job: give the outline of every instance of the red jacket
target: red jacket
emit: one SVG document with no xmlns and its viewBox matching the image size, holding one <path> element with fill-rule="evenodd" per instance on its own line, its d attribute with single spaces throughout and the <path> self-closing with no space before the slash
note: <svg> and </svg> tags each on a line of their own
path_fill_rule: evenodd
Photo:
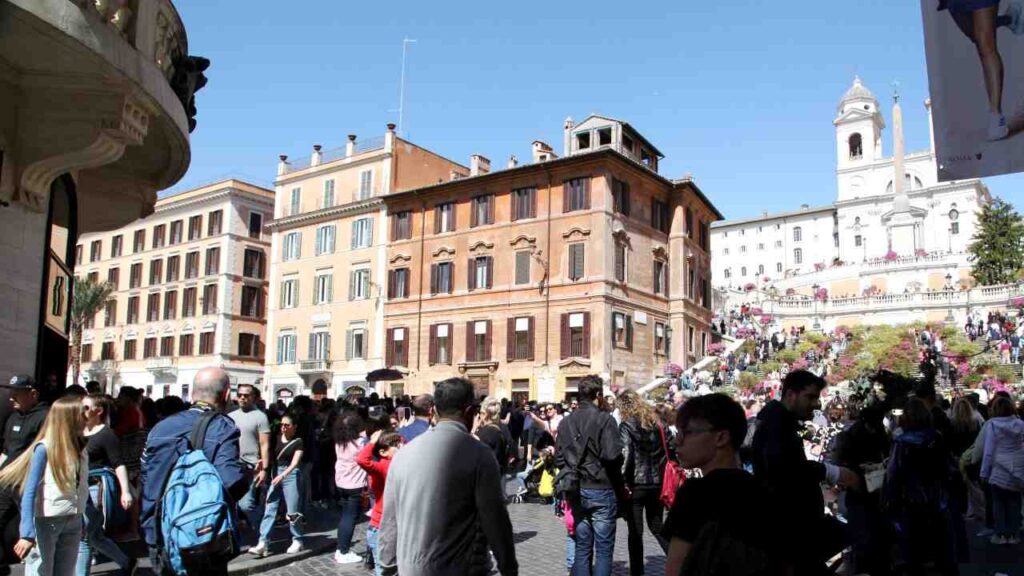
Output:
<svg viewBox="0 0 1024 576">
<path fill-rule="evenodd" d="M 356 460 L 357 464 L 367 472 L 369 487 L 375 499 L 375 503 L 371 513 L 370 526 L 376 528 L 380 526 L 383 508 L 384 488 L 389 467 L 391 462 L 391 458 L 382 458 L 374 462 L 373 456 L 374 442 L 368 442 L 357 455 Z"/>
</svg>

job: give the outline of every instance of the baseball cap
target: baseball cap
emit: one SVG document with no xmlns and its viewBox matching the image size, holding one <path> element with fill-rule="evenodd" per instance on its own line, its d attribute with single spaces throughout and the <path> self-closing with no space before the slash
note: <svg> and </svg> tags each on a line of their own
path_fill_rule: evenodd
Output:
<svg viewBox="0 0 1024 576">
<path fill-rule="evenodd" d="M 18 390 L 25 390 L 38 389 L 36 382 L 30 375 L 24 374 L 19 374 L 12 377 L 8 382 L 0 384 L 0 387 Z"/>
</svg>

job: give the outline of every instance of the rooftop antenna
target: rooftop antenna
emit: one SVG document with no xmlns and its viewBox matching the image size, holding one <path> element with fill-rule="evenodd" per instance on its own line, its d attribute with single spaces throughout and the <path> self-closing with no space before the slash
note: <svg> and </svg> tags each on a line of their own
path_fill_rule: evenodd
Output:
<svg viewBox="0 0 1024 576">
<path fill-rule="evenodd" d="M 403 40 L 403 49 L 400 84 L 400 99 L 398 111 L 398 133 L 403 134 L 402 129 L 403 125 L 404 93 L 405 74 L 407 50 L 409 44 L 418 42 L 417 40 L 406 37 Z"/>
</svg>

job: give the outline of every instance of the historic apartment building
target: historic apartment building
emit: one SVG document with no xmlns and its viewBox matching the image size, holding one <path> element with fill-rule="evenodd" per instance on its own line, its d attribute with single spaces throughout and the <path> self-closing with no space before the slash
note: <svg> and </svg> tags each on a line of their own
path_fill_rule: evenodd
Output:
<svg viewBox="0 0 1024 576">
<path fill-rule="evenodd" d="M 688 367 L 701 359 L 709 342 L 711 312 L 710 223 L 723 217 L 692 180 L 670 180 L 658 174 L 659 151 L 627 123 L 594 115 L 575 126 L 570 119 L 565 125 L 563 157 L 558 158 L 548 145 L 535 141 L 533 163 L 490 172 L 487 160 L 474 156 L 472 175 L 385 196 L 388 241 L 385 250 L 386 284 L 382 285 L 385 363 L 405 374 L 402 380 L 378 387 L 380 392 L 413 394 L 431 391 L 434 382 L 458 374 L 473 380 L 478 393 L 552 400 L 575 394 L 577 379 L 592 372 L 605 376 L 612 388 L 641 386 L 661 374 L 669 361 Z"/>
<path fill-rule="evenodd" d="M 392 193 L 469 175 L 469 169 L 398 137 L 390 123 L 382 136 L 359 140 L 351 134 L 345 147 L 329 152 L 316 145 L 311 155 L 297 162 L 282 155 L 276 181 L 276 211 L 268 229 L 272 236 L 269 334 L 266 361 L 265 391 L 278 399 L 301 393 L 328 393 L 335 396 L 355 386 L 363 392 L 368 372 L 384 367 L 384 305 L 386 281 L 386 211 L 383 198 Z"/>
<path fill-rule="evenodd" d="M 142 389 L 152 398 L 178 394 L 187 400 L 195 372 L 204 366 L 219 365 L 227 370 L 235 383 L 258 383 L 263 375 L 269 239 L 264 226 L 274 215 L 274 192 L 239 180 L 227 180 L 162 198 L 156 203 L 155 214 L 113 231 L 81 235 L 76 248 L 76 275 L 113 284 L 115 292 L 104 308 L 84 326 L 81 354 L 83 380 L 99 380 L 110 391 L 124 384 Z"/>
</svg>

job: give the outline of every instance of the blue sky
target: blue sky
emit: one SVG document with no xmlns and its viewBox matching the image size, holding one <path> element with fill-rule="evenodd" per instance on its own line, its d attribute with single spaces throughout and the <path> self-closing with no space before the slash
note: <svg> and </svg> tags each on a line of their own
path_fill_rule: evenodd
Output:
<svg viewBox="0 0 1024 576">
<path fill-rule="evenodd" d="M 756 0 L 611 2 L 601 0 L 500 3 L 315 0 L 288 2 L 221 0 L 177 0 L 192 53 L 210 58 L 209 83 L 198 95 L 198 126 L 192 137 L 192 166 L 175 191 L 232 175 L 268 185 L 273 180 L 278 154 L 308 155 L 314 143 L 329 149 L 344 145 L 346 133 L 378 137 L 397 116 L 402 37 L 414 38 L 407 63 L 404 132 L 410 140 L 466 164 L 470 154 L 481 153 L 502 166 L 511 154 L 529 159 L 531 141 L 541 139 L 561 150 L 563 119 L 597 113 L 627 120 L 666 154 L 660 172 L 671 179 L 690 174 L 729 219 L 833 201 L 835 196 L 833 120 L 838 101 L 857 73 L 889 109 L 894 82 L 900 82 L 908 150 L 927 148 L 927 79 L 919 3 L 915 0 L 858 0 L 854 2 L 795 0 L 767 3 Z M 1023 175 L 985 179 L 993 193 L 1020 205 Z M 886 130 L 885 152 L 891 154 L 891 132 Z"/>
</svg>

